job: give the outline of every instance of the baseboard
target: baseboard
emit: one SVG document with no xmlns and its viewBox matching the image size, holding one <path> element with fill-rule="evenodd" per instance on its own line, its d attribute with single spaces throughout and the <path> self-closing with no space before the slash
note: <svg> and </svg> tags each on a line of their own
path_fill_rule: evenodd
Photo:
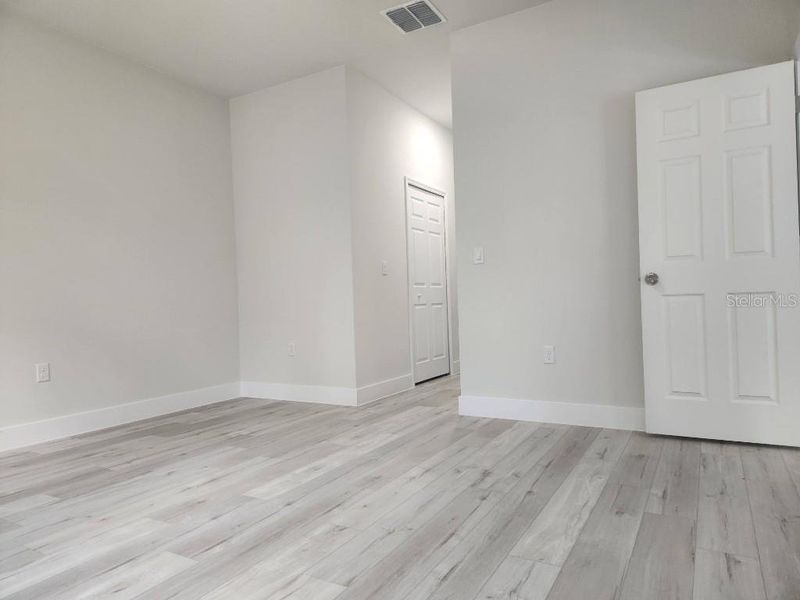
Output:
<svg viewBox="0 0 800 600">
<path fill-rule="evenodd" d="M 49 419 L 0 428 L 0 452 L 108 428 L 235 398 L 239 396 L 239 382 L 225 384 L 141 400 L 104 408 L 56 417 Z"/>
<path fill-rule="evenodd" d="M 413 374 L 409 373 L 398 377 L 382 381 L 357 388 L 357 405 L 361 406 L 414 388 Z"/>
<path fill-rule="evenodd" d="M 564 424 L 640 431 L 645 429 L 644 408 L 608 405 L 529 400 L 497 397 L 459 396 L 459 415 Z"/>
<path fill-rule="evenodd" d="M 354 388 L 308 385 L 288 384 L 265 382 L 242 381 L 240 395 L 244 397 L 263 399 L 318 403 L 345 406 L 357 406 L 357 390 Z"/>
<path fill-rule="evenodd" d="M 451 376 L 452 375 L 456 375 L 460 374 L 461 371 L 460 366 L 460 360 L 454 360 L 452 364 Z"/>
</svg>

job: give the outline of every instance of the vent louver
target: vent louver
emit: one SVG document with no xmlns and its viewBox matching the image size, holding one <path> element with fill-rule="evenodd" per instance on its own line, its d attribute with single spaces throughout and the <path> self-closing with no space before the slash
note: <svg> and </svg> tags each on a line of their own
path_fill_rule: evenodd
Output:
<svg viewBox="0 0 800 600">
<path fill-rule="evenodd" d="M 418 1 L 406 6 L 407 10 L 425 27 L 437 24 L 442 22 L 442 20 L 428 3 L 424 1 Z"/>
<path fill-rule="evenodd" d="M 389 19 L 391 21 L 405 33 L 407 33 L 422 28 L 423 26 L 413 15 L 410 11 L 403 7 L 387 11 L 386 15 Z"/>
<path fill-rule="evenodd" d="M 409 33 L 416 30 L 428 27 L 444 22 L 445 20 L 443 16 L 431 3 L 426 0 L 417 0 L 417 1 L 388 9 L 383 14 L 396 26 L 404 33 Z"/>
</svg>

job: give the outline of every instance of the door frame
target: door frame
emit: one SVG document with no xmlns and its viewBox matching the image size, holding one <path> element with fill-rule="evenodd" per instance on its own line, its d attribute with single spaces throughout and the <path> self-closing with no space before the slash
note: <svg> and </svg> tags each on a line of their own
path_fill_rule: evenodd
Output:
<svg viewBox="0 0 800 600">
<path fill-rule="evenodd" d="M 409 246 L 410 248 L 408 215 L 409 199 L 409 187 L 411 186 L 441 197 L 443 214 L 444 229 L 444 262 L 446 302 L 448 311 L 447 320 L 448 333 L 447 337 L 448 345 L 448 357 L 449 375 L 454 375 L 453 338 L 453 311 L 450 281 L 449 227 L 447 204 L 448 197 L 446 192 L 407 176 L 403 177 L 404 210 L 404 221 L 406 248 L 406 297 L 408 304 L 408 310 L 409 354 L 412 380 L 416 379 L 414 373 L 415 369 L 414 350 L 413 311 L 411 300 L 411 262 L 409 258 Z"/>
</svg>

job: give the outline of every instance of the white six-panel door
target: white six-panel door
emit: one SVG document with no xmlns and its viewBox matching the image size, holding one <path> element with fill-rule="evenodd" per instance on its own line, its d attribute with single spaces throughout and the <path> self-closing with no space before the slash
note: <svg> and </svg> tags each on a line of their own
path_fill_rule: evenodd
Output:
<svg viewBox="0 0 800 600">
<path fill-rule="evenodd" d="M 409 292 L 413 371 L 415 383 L 449 373 L 449 341 L 445 241 L 444 197 L 407 181 L 406 195 Z"/>
<path fill-rule="evenodd" d="M 647 430 L 653 433 L 800 446 L 800 264 L 794 62 L 788 62 L 641 92 L 636 95 L 642 316 Z"/>
</svg>

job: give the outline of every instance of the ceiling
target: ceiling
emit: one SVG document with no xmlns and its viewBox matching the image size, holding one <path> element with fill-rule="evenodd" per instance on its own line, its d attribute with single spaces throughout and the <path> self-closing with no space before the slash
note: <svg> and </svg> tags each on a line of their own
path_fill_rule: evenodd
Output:
<svg viewBox="0 0 800 600">
<path fill-rule="evenodd" d="M 350 64 L 382 84 L 387 89 L 432 118 L 449 127 L 451 122 L 449 32 L 539 4 L 545 0 L 432 0 L 448 21 L 444 24 L 404 35 L 383 17 L 379 11 L 399 4 L 400 0 L 0 0 L 0 5 L 15 13 L 151 67 L 180 80 L 225 97 L 233 97 L 340 64 Z"/>
</svg>

